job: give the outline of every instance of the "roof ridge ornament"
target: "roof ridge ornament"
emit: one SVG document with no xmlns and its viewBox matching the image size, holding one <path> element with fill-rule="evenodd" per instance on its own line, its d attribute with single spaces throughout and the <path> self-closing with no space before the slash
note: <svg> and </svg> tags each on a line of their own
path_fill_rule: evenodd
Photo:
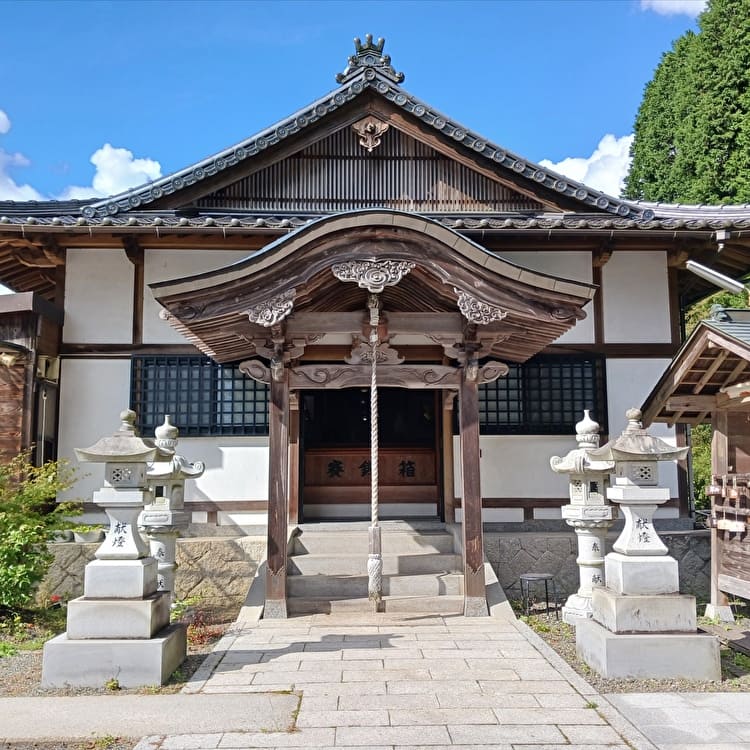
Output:
<svg viewBox="0 0 750 750">
<path fill-rule="evenodd" d="M 403 83 L 405 76 L 402 72 L 397 72 L 391 65 L 391 59 L 389 55 L 383 55 L 383 50 L 385 39 L 381 37 L 374 44 L 372 34 L 366 34 L 364 45 L 358 37 L 354 37 L 355 54 L 348 58 L 348 64 L 343 73 L 336 74 L 336 81 L 340 84 L 346 83 L 366 69 L 376 70 L 382 75 L 397 84 Z"/>
</svg>

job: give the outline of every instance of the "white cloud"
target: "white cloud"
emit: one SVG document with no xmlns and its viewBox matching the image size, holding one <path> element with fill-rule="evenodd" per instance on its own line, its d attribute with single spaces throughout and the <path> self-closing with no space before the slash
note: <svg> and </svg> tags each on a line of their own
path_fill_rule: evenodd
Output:
<svg viewBox="0 0 750 750">
<path fill-rule="evenodd" d="M 0 200 L 37 200 L 42 199 L 41 194 L 28 184 L 18 185 L 8 172 L 12 168 L 28 166 L 30 162 L 22 153 L 9 153 L 0 147 Z M 11 120 L 4 111 L 0 109 L 0 134 L 7 134 L 11 127 Z"/>
<path fill-rule="evenodd" d="M 615 197 L 620 195 L 630 164 L 629 150 L 633 140 L 632 134 L 617 138 L 611 134 L 605 134 L 590 157 L 568 157 L 557 163 L 546 160 L 541 160 L 540 165 Z"/>
<path fill-rule="evenodd" d="M 90 159 L 96 170 L 90 187 L 71 186 L 65 189 L 59 197 L 63 199 L 69 199 L 99 197 L 106 197 L 161 177 L 161 166 L 158 162 L 149 158 L 134 158 L 133 154 L 129 149 L 113 147 L 110 143 L 106 143 L 100 148 L 94 152 Z"/>
<path fill-rule="evenodd" d="M 640 0 L 640 9 L 644 11 L 653 11 L 658 14 L 667 16 L 683 14 L 695 18 L 706 8 L 707 0 Z"/>
</svg>

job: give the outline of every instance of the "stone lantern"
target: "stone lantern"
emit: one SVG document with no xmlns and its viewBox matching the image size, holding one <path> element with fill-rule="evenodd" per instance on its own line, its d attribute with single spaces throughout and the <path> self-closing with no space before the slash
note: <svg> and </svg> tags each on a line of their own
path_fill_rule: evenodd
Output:
<svg viewBox="0 0 750 750">
<path fill-rule="evenodd" d="M 609 481 L 609 474 L 614 468 L 614 461 L 591 458 L 590 452 L 599 447 L 599 424 L 590 418 L 589 410 L 584 410 L 584 419 L 576 424 L 576 440 L 579 446 L 564 457 L 553 456 L 549 461 L 553 472 L 569 475 L 569 488 L 570 504 L 561 507 L 562 516 L 575 531 L 578 544 L 579 590 L 568 598 L 562 610 L 564 621 L 575 626 L 579 619 L 592 617 L 592 587 L 604 585 L 604 555 L 606 534 L 617 516 L 617 508 L 612 506 L 605 498 L 605 490 Z"/>
<path fill-rule="evenodd" d="M 615 484 L 607 490 L 607 498 L 622 508 L 625 521 L 624 528 L 605 559 L 606 586 L 592 590 L 592 620 L 581 621 L 575 630 L 578 654 L 594 669 L 605 677 L 623 677 L 720 679 L 718 640 L 714 636 L 696 633 L 696 605 L 694 597 L 680 594 L 678 563 L 668 552 L 653 525 L 653 516 L 658 506 L 670 499 L 670 489 L 658 487 L 658 462 L 680 460 L 686 456 L 688 448 L 676 448 L 651 435 L 642 427 L 640 409 L 631 409 L 626 414 L 628 423 L 622 435 L 588 454 L 593 460 L 614 461 Z"/>
<path fill-rule="evenodd" d="M 169 592 L 172 603 L 175 597 L 176 555 L 176 541 L 180 531 L 189 525 L 189 513 L 184 510 L 184 487 L 186 479 L 196 479 L 202 475 L 205 468 L 203 462 L 190 463 L 182 456 L 176 453 L 179 431 L 170 421 L 170 415 L 165 415 L 164 423 L 155 429 L 157 455 L 146 473 L 151 495 L 139 518 L 139 526 L 143 528 L 149 543 L 150 553 L 158 562 L 157 590 Z"/>
<path fill-rule="evenodd" d="M 105 464 L 105 486 L 93 494 L 93 501 L 105 510 L 110 520 L 110 528 L 105 540 L 95 553 L 96 559 L 86 565 L 84 577 L 84 595 L 68 603 L 67 631 L 44 644 L 42 685 L 52 687 L 75 686 L 99 687 L 114 679 L 123 687 L 163 684 L 186 656 L 186 633 L 183 624 L 170 625 L 170 601 L 167 592 L 157 592 L 157 561 L 149 555 L 149 547 L 138 530 L 137 521 L 144 504 L 153 501 L 147 485 L 147 463 L 155 457 L 156 449 L 142 440 L 135 430 L 135 412 L 127 410 L 121 413 L 121 427 L 111 436 L 102 438 L 89 448 L 76 451 L 79 461 Z"/>
</svg>

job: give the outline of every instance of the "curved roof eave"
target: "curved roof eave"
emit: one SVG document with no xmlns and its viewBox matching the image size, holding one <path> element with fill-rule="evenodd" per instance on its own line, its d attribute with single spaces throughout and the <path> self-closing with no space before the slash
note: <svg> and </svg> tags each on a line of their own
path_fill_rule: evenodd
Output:
<svg viewBox="0 0 750 750">
<path fill-rule="evenodd" d="M 632 202 L 616 198 L 522 158 L 514 153 L 502 148 L 421 101 L 373 68 L 367 68 L 341 86 L 307 106 L 254 135 L 190 166 L 159 179 L 85 206 L 81 214 L 88 219 L 114 215 L 143 207 L 154 201 L 202 181 L 253 157 L 289 137 L 307 128 L 370 89 L 428 125 L 493 163 L 561 195 L 580 202 L 583 207 L 602 211 L 621 217 L 647 221 L 653 218 L 653 212 Z"/>
<path fill-rule="evenodd" d="M 275 240 L 256 253 L 227 267 L 179 279 L 149 284 L 156 299 L 160 301 L 172 296 L 222 286 L 268 270 L 290 258 L 298 250 L 328 235 L 344 229 L 390 227 L 413 231 L 427 235 L 458 253 L 468 260 L 503 278 L 576 298 L 584 302 L 593 298 L 597 287 L 589 283 L 560 278 L 528 269 L 501 258 L 472 240 L 434 220 L 391 209 L 361 209 L 319 219 Z"/>
</svg>

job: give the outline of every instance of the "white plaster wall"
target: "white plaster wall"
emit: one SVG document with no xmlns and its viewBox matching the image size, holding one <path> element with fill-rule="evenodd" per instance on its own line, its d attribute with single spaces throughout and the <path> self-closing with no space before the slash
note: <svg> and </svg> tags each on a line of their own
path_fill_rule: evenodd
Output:
<svg viewBox="0 0 750 750">
<path fill-rule="evenodd" d="M 571 436 L 518 435 L 480 436 L 480 449 L 481 495 L 486 498 L 568 498 L 568 482 L 566 477 L 553 473 L 549 465 L 549 459 L 554 455 L 565 456 L 575 445 L 575 438 Z M 454 491 L 456 497 L 461 497 L 460 437 L 454 435 Z"/>
<path fill-rule="evenodd" d="M 61 360 L 60 385 L 60 419 L 58 455 L 70 461 L 71 465 L 77 468 L 78 480 L 72 489 L 61 494 L 60 499 L 69 500 L 73 499 L 90 502 L 94 491 L 102 486 L 104 473 L 102 464 L 77 464 L 74 448 L 88 448 L 100 438 L 113 433 L 120 426 L 119 413 L 128 407 L 130 400 L 130 359 L 85 359 L 65 359 Z"/>
<path fill-rule="evenodd" d="M 625 412 L 632 407 L 640 407 L 670 362 L 668 359 L 608 359 L 606 363 L 609 428 L 610 438 L 620 435 L 627 423 Z M 673 498 L 678 496 L 677 470 L 676 464 L 664 462 L 659 465 L 660 486 L 669 487 Z M 650 433 L 674 445 L 675 441 L 675 430 L 662 423 L 655 423 L 649 427 Z"/>
<path fill-rule="evenodd" d="M 499 253 L 503 258 L 523 267 L 550 275 L 588 283 L 592 283 L 592 266 L 591 253 L 586 251 L 555 252 L 549 251 L 514 251 Z M 574 328 L 557 339 L 556 343 L 566 344 L 581 343 L 594 343 L 594 335 L 593 304 L 590 303 L 584 307 L 587 317 L 576 324 Z"/>
<path fill-rule="evenodd" d="M 244 259 L 250 254 L 245 251 L 229 251 L 163 250 L 152 249 L 145 252 L 144 263 L 144 282 L 143 339 L 144 343 L 185 343 L 185 338 L 167 323 L 159 318 L 159 313 L 163 308 L 154 299 L 148 284 L 197 274 L 224 267 Z"/>
<path fill-rule="evenodd" d="M 181 438 L 177 450 L 191 461 L 201 460 L 205 463 L 206 469 L 202 477 L 186 482 L 185 500 L 268 500 L 268 472 L 269 460 L 268 437 L 221 436 L 219 437 Z"/>
<path fill-rule="evenodd" d="M 134 268 L 122 250 L 82 249 L 71 248 L 67 250 L 65 292 L 65 318 L 63 330 L 63 340 L 67 343 L 132 343 Z"/>
<path fill-rule="evenodd" d="M 604 306 L 604 338 L 607 343 L 667 343 L 671 341 L 671 332 L 669 316 L 669 292 L 666 253 L 659 251 L 629 252 L 615 251 L 603 268 L 602 279 Z"/>
</svg>

